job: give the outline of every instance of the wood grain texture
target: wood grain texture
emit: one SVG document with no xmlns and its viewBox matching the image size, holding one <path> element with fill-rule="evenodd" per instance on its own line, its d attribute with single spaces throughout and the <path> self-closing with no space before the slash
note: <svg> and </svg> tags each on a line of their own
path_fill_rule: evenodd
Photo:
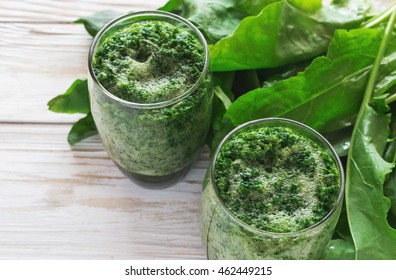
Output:
<svg viewBox="0 0 396 280">
<path fill-rule="evenodd" d="M 0 109 L 0 259 L 173 259 L 204 259 L 199 230 L 199 204 L 202 182 L 208 163 L 208 153 L 203 153 L 188 174 L 177 184 L 167 189 L 153 191 L 136 186 L 117 169 L 104 150 L 98 138 L 94 137 L 71 148 L 66 141 L 66 136 L 73 122 L 82 116 L 57 114 L 48 111 L 46 104 L 52 97 L 65 91 L 77 77 L 85 78 L 87 55 L 91 39 L 82 26 L 69 23 L 79 17 L 89 15 L 94 11 L 109 9 L 125 12 L 134 9 L 139 10 L 159 7 L 161 1 L 47 1 L 2 1 L 0 3 Z"/>
<path fill-rule="evenodd" d="M 151 0 L 149 1 L 139 0 L 58 0 L 0 0 L 0 22 L 72 22 L 77 18 L 91 15 L 94 12 L 110 9 L 122 13 L 126 13 L 130 11 L 134 11 L 150 9 L 156 9 L 166 3 L 166 0 Z"/>
<path fill-rule="evenodd" d="M 204 152 L 184 179 L 170 188 L 160 190 L 150 190 L 136 186 L 120 172 L 109 158 L 97 138 L 93 138 L 78 145 L 72 149 L 64 140 L 70 125 L 54 124 L 43 125 L 25 124 L 2 124 L 0 131 L 0 259 L 13 259 L 18 258 L 39 259 L 137 259 L 141 258 L 158 259 L 200 259 L 204 258 L 199 231 L 199 207 L 202 182 L 208 163 L 208 152 Z"/>
<path fill-rule="evenodd" d="M 200 240 L 199 221 L 199 207 L 202 182 L 209 161 L 208 150 L 204 151 L 185 178 L 171 188 L 160 190 L 149 190 L 137 186 L 125 177 L 111 161 L 96 136 L 70 148 L 65 138 L 71 126 L 81 115 L 56 114 L 47 110 L 46 102 L 57 95 L 64 92 L 76 78 L 86 78 L 87 54 L 91 39 L 82 26 L 70 23 L 76 19 L 104 9 L 111 9 L 123 13 L 133 10 L 154 9 L 164 4 L 166 0 L 145 1 L 123 0 L 0 0 L 0 250 L 0 259 L 204 259 L 204 251 Z M 376 0 L 376 9 L 382 10 L 384 5 L 378 3 L 390 2 Z"/>
<path fill-rule="evenodd" d="M 48 111 L 46 103 L 52 98 L 64 92 L 76 78 L 83 78 L 87 76 L 87 59 L 89 46 L 91 42 L 91 38 L 85 31 L 82 25 L 70 24 L 12 24 L 0 23 L 0 62 L 0 122 L 38 122 L 45 123 L 49 122 L 62 123 L 68 123 L 73 122 L 82 116 L 76 116 L 64 114 L 56 114 Z"/>
</svg>

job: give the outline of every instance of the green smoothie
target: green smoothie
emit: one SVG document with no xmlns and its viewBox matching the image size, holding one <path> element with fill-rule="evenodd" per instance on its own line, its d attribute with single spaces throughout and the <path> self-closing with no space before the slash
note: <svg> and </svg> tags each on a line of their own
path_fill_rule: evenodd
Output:
<svg viewBox="0 0 396 280">
<path fill-rule="evenodd" d="M 280 125 L 247 127 L 230 136 L 221 147 L 214 162 L 213 174 L 208 175 L 205 181 L 203 193 L 201 218 L 203 231 L 204 244 L 206 245 L 209 258 L 231 258 L 254 259 L 259 258 L 282 259 L 317 258 L 334 229 L 335 223 L 332 218 L 326 223 L 321 223 L 337 204 L 341 189 L 341 176 L 335 156 L 311 139 L 289 125 L 282 126 L 282 120 Z"/>
<path fill-rule="evenodd" d="M 335 163 L 326 152 L 311 140 L 299 134 L 288 128 L 274 127 L 264 127 L 259 129 L 241 133 L 230 138 L 223 146 L 216 161 L 215 172 L 215 180 L 221 200 L 235 216 L 247 224 L 261 230 L 277 233 L 299 231 L 314 225 L 325 217 L 333 207 L 338 197 L 340 185 L 338 171 Z"/>
<path fill-rule="evenodd" d="M 137 103 L 155 103 L 170 100 L 185 92 L 196 83 L 204 67 L 205 55 L 204 49 L 198 40 L 193 37 L 189 32 L 178 28 L 171 24 L 163 21 L 142 21 L 127 26 L 116 31 L 101 44 L 94 57 L 93 64 L 94 73 L 103 86 L 114 95 L 124 100 Z"/>
<path fill-rule="evenodd" d="M 142 13 L 132 13 L 121 18 L 101 34 L 92 53 L 91 67 L 93 79 L 90 84 L 91 102 L 93 116 L 103 143 L 111 157 L 122 171 L 142 181 L 162 182 L 188 167 L 205 141 L 211 120 L 213 89 L 211 72 L 208 68 L 207 45 L 199 31 L 189 23 L 170 14 L 157 11 Z"/>
</svg>

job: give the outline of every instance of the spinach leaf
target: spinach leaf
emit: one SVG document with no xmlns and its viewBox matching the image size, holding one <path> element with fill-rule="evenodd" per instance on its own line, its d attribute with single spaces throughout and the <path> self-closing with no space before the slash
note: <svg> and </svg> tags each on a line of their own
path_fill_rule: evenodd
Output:
<svg viewBox="0 0 396 280">
<path fill-rule="evenodd" d="M 272 3 L 281 0 L 254 0 L 250 1 L 230 0 L 170 0 L 157 10 L 175 13 L 191 21 L 206 35 L 206 39 L 211 43 L 216 42 L 222 38 L 231 35 L 241 20 L 245 17 L 251 15 L 257 15 L 266 6 Z M 95 13 L 88 17 L 78 19 L 73 23 L 82 23 L 90 35 L 94 37 L 102 27 L 113 19 L 121 15 L 120 13 L 110 10 L 106 10 Z"/>
<path fill-rule="evenodd" d="M 389 134 L 390 115 L 386 113 L 389 108 L 385 103 L 385 96 L 374 96 L 373 91 L 379 70 L 396 18 L 396 9 L 394 9 L 385 31 L 368 81 L 367 86 L 351 139 L 351 145 L 347 163 L 345 196 L 346 200 L 346 207 L 351 235 L 355 246 L 355 259 L 396 259 L 396 230 L 390 226 L 387 220 L 387 214 L 390 207 L 390 200 L 384 196 L 384 184 L 387 176 L 395 165 L 384 160 L 382 156 L 385 149 Z M 387 50 L 394 54 L 395 50 Z"/>
<path fill-rule="evenodd" d="M 237 1 L 237 7 L 245 11 L 250 15 L 258 15 L 262 10 L 265 7 L 272 3 L 282 1 L 280 0 L 251 0 L 249 1 Z"/>
<path fill-rule="evenodd" d="M 355 250 L 353 240 L 350 238 L 346 239 L 337 239 L 331 240 L 328 246 L 324 252 L 324 256 L 322 256 L 322 259 L 329 260 L 353 260 L 355 256 Z"/>
<path fill-rule="evenodd" d="M 391 203 L 390 212 L 389 210 L 387 219 L 390 225 L 394 228 L 396 228 L 396 168 L 394 168 L 392 173 L 385 184 L 384 189 L 384 195 L 390 199 Z M 389 162 L 392 162 L 396 164 L 396 104 L 391 104 L 392 109 L 391 110 L 392 117 L 391 120 L 391 135 L 392 141 L 388 143 L 384 155 L 384 159 Z"/>
<path fill-rule="evenodd" d="M 107 10 L 95 13 L 91 16 L 85 18 L 81 18 L 73 22 L 76 23 L 80 23 L 84 24 L 85 28 L 89 34 L 93 37 L 95 36 L 102 27 L 113 19 L 121 15 L 120 14 L 120 13 L 110 10 Z"/>
<path fill-rule="evenodd" d="M 224 71 L 275 67 L 305 60 L 322 54 L 326 49 L 336 28 L 357 28 L 364 19 L 369 9 L 369 4 L 365 1 L 352 0 L 348 1 L 335 1 L 329 5 L 317 6 L 321 1 L 309 1 L 283 0 L 271 4 L 265 7 L 259 15 L 246 18 L 242 20 L 232 36 L 224 38 L 210 48 L 212 71 Z"/>
<path fill-rule="evenodd" d="M 346 202 L 350 227 L 356 250 L 355 259 L 396 259 L 396 231 L 390 227 L 386 219 L 390 204 L 389 199 L 384 197 L 383 188 L 386 175 L 389 174 L 393 165 L 385 161 L 381 155 L 386 144 L 389 120 L 389 116 L 375 110 L 367 104 L 363 109 L 364 112 L 361 119 L 356 125 L 351 141 L 351 146 L 348 159 L 346 189 Z M 375 250 L 372 248 L 381 248 L 381 250 Z"/>
<path fill-rule="evenodd" d="M 323 134 L 324 137 L 330 142 L 337 153 L 339 157 L 347 156 L 349 151 L 350 143 L 350 139 L 352 134 L 353 128 L 353 126 L 349 126 L 342 129 L 332 132 Z"/>
<path fill-rule="evenodd" d="M 390 200 L 391 204 L 390 210 L 389 210 L 387 219 L 390 225 L 394 228 L 396 228 L 396 168 L 394 168 L 394 169 L 388 180 L 385 184 L 384 189 L 384 193 L 386 197 Z"/>
<path fill-rule="evenodd" d="M 211 124 L 211 128 L 208 133 L 207 142 L 208 146 L 213 141 L 214 133 L 215 132 L 221 129 L 222 121 L 224 115 L 226 111 L 229 107 L 234 99 L 233 92 L 232 94 L 231 88 L 233 83 L 234 77 L 235 72 L 219 72 L 214 74 L 214 85 L 215 83 L 214 91 L 213 110 Z"/>
<path fill-rule="evenodd" d="M 324 133 L 323 136 L 330 142 L 337 153 L 339 157 L 347 156 L 349 151 L 350 143 L 350 139 L 353 131 L 353 127 L 352 125 L 333 132 L 328 133 Z M 395 107 L 395 112 L 392 112 L 392 122 L 391 129 L 392 133 L 391 136 L 392 140 L 388 143 L 384 153 L 384 159 L 389 162 L 396 162 L 396 105 Z M 373 93 L 379 93 L 383 92 L 383 88 L 379 88 L 377 83 L 376 85 L 376 89 Z M 383 101 L 379 100 L 383 106 Z M 384 95 L 385 98 L 388 95 Z"/>
<path fill-rule="evenodd" d="M 394 103 L 395 104 L 390 104 L 391 110 L 391 126 L 390 124 L 391 134 L 390 139 L 389 143 L 388 143 L 384 153 L 384 159 L 389 162 L 396 162 L 396 104 Z M 388 98 L 384 101 L 391 103 L 392 100 L 389 100 L 393 97 L 386 97 Z M 396 100 L 396 94 L 395 96 L 394 94 L 395 98 Z"/>
<path fill-rule="evenodd" d="M 97 134 L 97 129 L 92 116 L 90 112 L 89 114 L 75 123 L 70 131 L 68 135 L 68 143 L 72 145 L 77 143 L 84 139 Z"/>
<path fill-rule="evenodd" d="M 333 234 L 333 238 L 327 245 L 324 249 L 324 253 L 321 259 L 327 259 L 331 260 L 342 259 L 352 260 L 355 256 L 355 249 L 349 227 L 347 214 L 346 212 L 345 199 L 344 199 L 339 220 L 336 227 L 335 233 Z"/>
<path fill-rule="evenodd" d="M 98 133 L 95 125 L 94 121 L 90 112 L 90 104 L 87 80 L 83 80 L 77 79 L 65 93 L 56 97 L 48 102 L 49 110 L 60 113 L 79 113 L 88 114 L 86 116 L 75 123 L 69 133 L 68 138 L 68 142 L 72 145 L 90 136 L 94 135 Z"/>
<path fill-rule="evenodd" d="M 345 240 L 349 238 L 351 239 L 351 235 L 349 227 L 348 219 L 346 209 L 345 200 L 344 198 L 340 215 L 335 231 L 333 235 L 333 239 L 339 239 L 337 238 L 345 239 Z"/>
<path fill-rule="evenodd" d="M 186 0 L 174 1 L 170 0 L 165 6 L 161 8 L 162 10 L 171 11 L 176 13 L 187 19 L 197 26 L 198 29 L 202 32 L 209 43 L 213 43 L 231 34 L 235 29 L 239 23 L 244 17 L 248 16 L 247 12 L 240 9 L 236 5 L 239 0 Z"/>
<path fill-rule="evenodd" d="M 300 121 L 323 133 L 332 132 L 350 126 L 354 121 L 360 107 L 369 72 L 372 67 L 381 39 L 382 30 L 372 29 L 357 29 L 352 31 L 337 30 L 329 46 L 327 56 L 316 58 L 306 70 L 293 77 L 247 93 L 238 98 L 229 108 L 223 118 L 223 127 L 216 135 L 212 147 L 216 147 L 220 140 L 234 127 L 251 120 L 268 117 L 285 117 Z M 383 67 L 380 68 L 381 75 L 386 76 L 396 68 L 396 56 L 389 55 L 385 58 Z M 390 48 L 396 51 L 395 39 Z"/>
<path fill-rule="evenodd" d="M 354 245 L 349 227 L 348 220 L 346 212 L 345 200 L 344 205 L 342 211 L 339 221 L 337 225 L 335 236 L 329 243 L 324 253 L 323 259 L 354 259 L 356 254 Z M 389 213 L 388 211 L 387 220 L 390 226 L 396 229 L 396 169 L 394 169 L 393 172 L 388 180 L 385 184 L 384 189 L 384 194 L 390 199 L 391 203 L 391 207 Z M 351 133 L 345 133 L 349 135 L 349 139 L 351 134 Z M 364 227 L 360 230 L 364 231 Z M 338 146 L 335 146 L 336 151 Z M 331 141 L 331 138 L 327 140 Z M 372 250 L 376 250 L 373 247 Z M 392 158 L 393 162 L 395 160 Z"/>
<path fill-rule="evenodd" d="M 221 88 L 222 87 L 217 86 L 214 88 L 214 92 L 216 96 L 221 102 L 221 104 L 223 104 L 224 109 L 227 110 L 231 104 L 230 98 L 227 96 Z"/>
<path fill-rule="evenodd" d="M 59 95 L 48 102 L 49 110 L 60 113 L 67 113 L 71 114 L 76 113 L 82 113 L 86 114 L 90 112 L 90 107 L 89 94 L 88 89 L 87 80 L 83 80 L 77 79 L 63 95 Z"/>
<path fill-rule="evenodd" d="M 174 12 L 181 7 L 182 3 L 183 3 L 182 0 L 169 0 L 169 1 L 165 3 L 165 5 L 157 9 L 159 10 L 169 12 Z"/>
<path fill-rule="evenodd" d="M 208 43 L 214 43 L 232 34 L 242 19 L 248 16 L 257 15 L 266 6 L 274 2 L 281 1 L 279 0 L 255 0 L 251 1 L 229 0 L 170 0 L 162 7 L 159 9 L 161 10 L 175 13 L 187 19 L 196 25 L 205 36 Z"/>
<path fill-rule="evenodd" d="M 297 75 L 301 72 L 303 72 L 312 62 L 312 60 L 308 60 L 301 62 L 287 65 L 275 68 L 269 68 L 257 70 L 257 74 L 263 87 L 271 86 L 275 83 Z"/>
</svg>

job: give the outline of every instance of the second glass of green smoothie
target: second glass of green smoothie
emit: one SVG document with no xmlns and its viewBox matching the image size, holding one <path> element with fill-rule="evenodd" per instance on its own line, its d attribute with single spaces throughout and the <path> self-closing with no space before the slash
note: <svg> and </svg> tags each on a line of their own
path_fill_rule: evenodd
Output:
<svg viewBox="0 0 396 280">
<path fill-rule="evenodd" d="M 325 247 L 332 236 L 340 214 L 344 189 L 344 176 L 342 166 L 338 157 L 331 145 L 317 132 L 305 125 L 288 119 L 270 118 L 253 121 L 240 126 L 228 134 L 219 146 L 214 156 L 205 178 L 201 206 L 201 229 L 204 247 L 209 259 L 317 259 L 321 257 Z"/>
</svg>

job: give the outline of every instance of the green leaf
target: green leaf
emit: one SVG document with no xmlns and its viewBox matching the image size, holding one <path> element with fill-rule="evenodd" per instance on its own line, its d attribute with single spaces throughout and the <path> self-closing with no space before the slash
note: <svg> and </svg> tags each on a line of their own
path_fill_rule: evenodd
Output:
<svg viewBox="0 0 396 280">
<path fill-rule="evenodd" d="M 237 0 L 181 0 L 182 4 L 181 16 L 189 20 L 199 28 L 209 43 L 217 42 L 218 40 L 231 34 L 242 19 L 248 15 L 246 12 L 236 7 Z"/>
<path fill-rule="evenodd" d="M 264 87 L 270 86 L 277 82 L 290 78 L 299 74 L 299 73 L 304 71 L 312 62 L 312 60 L 309 60 L 305 61 L 293 64 L 288 64 L 288 65 L 275 68 L 270 68 L 258 70 L 256 70 L 258 74 L 260 81 Z"/>
<path fill-rule="evenodd" d="M 325 250 L 322 259 L 329 260 L 353 260 L 355 255 L 355 251 L 354 244 L 352 240 L 352 239 L 334 239 L 330 241 Z"/>
<path fill-rule="evenodd" d="M 396 228 L 396 168 L 394 168 L 393 171 L 388 180 L 385 184 L 384 189 L 384 195 L 390 200 L 391 204 L 387 219 L 390 225 L 394 228 Z"/>
<path fill-rule="evenodd" d="M 87 80 L 81 80 L 79 79 L 75 81 L 65 93 L 54 98 L 48 102 L 49 110 L 60 113 L 67 113 L 71 114 L 76 113 L 81 113 L 86 114 L 90 112 L 90 107 L 89 94 L 88 89 Z"/>
<path fill-rule="evenodd" d="M 289 0 L 290 3 L 295 6 L 302 10 L 302 11 L 313 12 L 320 10 L 320 9 L 322 5 L 322 0 L 312 0 L 308 1 L 304 0 Z"/>
<path fill-rule="evenodd" d="M 322 259 L 334 260 L 341 259 L 346 260 L 350 260 L 354 259 L 355 255 L 355 249 L 353 241 L 351 235 L 349 227 L 345 204 L 345 198 L 343 204 L 340 215 L 333 238 L 327 245 L 324 249 L 324 253 Z"/>
<path fill-rule="evenodd" d="M 255 0 L 251 1 L 229 0 L 169 0 L 164 6 L 159 9 L 161 10 L 171 12 L 178 14 L 192 22 L 205 36 L 206 40 L 210 43 L 214 43 L 223 38 L 232 34 L 242 19 L 251 15 L 257 15 L 265 6 L 280 0 Z"/>
<path fill-rule="evenodd" d="M 359 26 L 365 17 L 370 5 L 365 1 L 352 0 L 348 1 L 335 1 L 331 4 L 317 7 L 319 1 L 291 1 L 283 0 L 271 4 L 265 7 L 258 16 L 247 17 L 242 20 L 232 36 L 224 38 L 210 48 L 211 62 L 212 71 L 225 71 L 274 67 L 302 61 L 319 55 L 325 52 L 335 30 L 339 28 L 353 28 Z"/>
<path fill-rule="evenodd" d="M 223 128 L 215 137 L 213 147 L 232 129 L 241 124 L 251 120 L 268 117 L 283 117 L 293 119 L 304 123 L 323 133 L 335 131 L 350 126 L 354 121 L 360 107 L 368 76 L 376 55 L 381 39 L 382 31 L 373 29 L 359 29 L 349 31 L 337 30 L 331 43 L 326 57 L 317 57 L 305 71 L 296 76 L 247 93 L 238 98 L 228 109 L 223 119 Z M 386 59 L 386 63 L 381 68 L 381 72 L 384 76 L 396 68 L 396 56 L 389 55 Z M 396 51 L 396 46 L 392 44 L 390 48 Z"/>
<path fill-rule="evenodd" d="M 337 223 L 335 231 L 333 235 L 333 239 L 338 239 L 340 238 L 345 240 L 349 239 L 352 241 L 351 235 L 349 227 L 348 219 L 346 209 L 345 200 L 344 198 L 342 205 L 342 207 L 339 219 Z"/>
<path fill-rule="evenodd" d="M 239 1 L 239 4 L 237 1 L 237 7 L 242 10 L 246 11 L 249 15 L 258 15 L 262 10 L 265 7 L 272 3 L 282 1 L 280 0 L 252 0 L 248 1 Z"/>
<path fill-rule="evenodd" d="M 68 140 L 69 144 L 73 145 L 79 142 L 84 139 L 97 134 L 98 132 L 92 116 L 90 112 L 87 116 L 81 119 L 74 124 L 70 131 L 68 135 Z"/>
<path fill-rule="evenodd" d="M 390 211 L 388 212 L 388 216 L 387 218 L 390 225 L 394 228 L 396 228 L 396 168 L 394 168 L 386 183 L 384 187 L 384 195 L 390 199 L 391 203 Z M 392 107 L 391 112 L 392 116 L 391 121 L 391 135 L 392 141 L 387 144 L 384 155 L 384 159 L 389 162 L 392 162 L 396 164 L 396 104 L 391 104 Z"/>
<path fill-rule="evenodd" d="M 345 195 L 346 207 L 351 235 L 355 246 L 355 259 L 396 259 L 396 230 L 390 226 L 387 220 L 387 214 L 391 205 L 389 198 L 384 196 L 384 184 L 387 176 L 395 165 L 386 161 L 382 157 L 385 149 L 389 134 L 390 115 L 384 112 L 387 108 L 385 104 L 385 96 L 375 96 L 373 91 L 380 67 L 396 18 L 396 9 L 393 9 L 392 15 L 385 30 L 367 85 L 361 108 L 353 131 L 347 165 Z M 374 96 L 376 104 L 375 108 L 371 107 Z M 388 45 L 388 52 L 395 53 Z M 382 101 L 382 105 L 377 104 Z"/>
<path fill-rule="evenodd" d="M 391 115 L 392 115 L 391 119 L 391 123 L 390 127 L 391 131 L 390 139 L 389 143 L 388 143 L 384 153 L 384 159 L 389 162 L 395 162 L 396 164 L 396 104 L 390 104 L 391 108 Z"/>
<path fill-rule="evenodd" d="M 76 23 L 80 23 L 84 24 L 85 28 L 89 34 L 93 37 L 97 34 L 102 27 L 113 19 L 121 15 L 120 13 L 110 10 L 104 10 L 106 11 L 101 11 L 94 14 L 90 16 L 85 18 L 81 18 L 73 22 Z"/>
<path fill-rule="evenodd" d="M 352 134 L 353 128 L 354 127 L 351 126 L 329 133 L 322 134 L 331 144 L 339 157 L 347 156 L 349 151 L 350 143 L 350 139 Z"/>
<path fill-rule="evenodd" d="M 396 259 L 396 231 L 390 227 L 386 219 L 390 204 L 389 198 L 384 197 L 383 188 L 386 176 L 391 172 L 393 165 L 385 161 L 381 156 L 385 147 L 388 135 L 389 116 L 384 114 L 377 113 L 374 109 L 367 105 L 364 109 L 364 113 L 360 122 L 355 125 L 356 136 L 352 138 L 347 169 L 346 190 L 346 202 L 350 227 L 356 249 L 356 259 Z"/>
<path fill-rule="evenodd" d="M 388 144 L 384 154 L 384 159 L 388 161 L 389 162 L 396 162 L 396 136 L 393 135 L 393 138 Z"/>
<path fill-rule="evenodd" d="M 217 85 L 221 86 L 223 90 L 226 89 L 226 91 L 230 91 L 232 89 L 235 77 L 235 72 L 215 72 L 217 73 L 213 73 L 213 74 L 215 85 Z"/>
<path fill-rule="evenodd" d="M 389 91 L 393 92 L 395 91 L 391 91 L 396 85 L 396 69 L 392 69 L 394 70 L 390 73 L 386 73 L 388 74 L 384 77 L 378 77 L 375 87 L 375 95 L 383 95 L 388 93 Z M 384 61 L 384 64 L 386 64 L 386 58 Z M 381 75 L 381 73 L 378 74 Z"/>
<path fill-rule="evenodd" d="M 219 100 L 221 100 L 222 103 L 225 110 L 227 110 L 231 104 L 231 102 L 229 98 L 222 90 L 219 86 L 216 86 L 214 89 L 215 94 Z"/>
<path fill-rule="evenodd" d="M 171 12 L 179 8 L 182 4 L 182 0 L 169 0 L 166 4 L 158 9 L 159 10 L 169 12 Z"/>
<path fill-rule="evenodd" d="M 94 135 L 98 133 L 95 125 L 94 121 L 90 112 L 90 107 L 89 94 L 88 89 L 87 80 L 81 80 L 77 79 L 65 93 L 56 97 L 48 102 L 49 110 L 60 113 L 83 113 L 88 115 L 81 119 L 74 124 L 68 136 L 68 142 L 72 145 L 90 136 Z"/>
<path fill-rule="evenodd" d="M 215 94 L 213 100 L 213 110 L 211 124 L 211 128 L 208 134 L 207 141 L 208 146 L 213 142 L 214 133 L 221 129 L 222 125 L 222 120 L 225 113 L 228 108 L 234 99 L 233 93 L 231 92 L 231 88 L 233 83 L 234 77 L 235 72 L 219 72 L 214 75 L 214 83 L 215 85 L 214 90 Z"/>
</svg>

